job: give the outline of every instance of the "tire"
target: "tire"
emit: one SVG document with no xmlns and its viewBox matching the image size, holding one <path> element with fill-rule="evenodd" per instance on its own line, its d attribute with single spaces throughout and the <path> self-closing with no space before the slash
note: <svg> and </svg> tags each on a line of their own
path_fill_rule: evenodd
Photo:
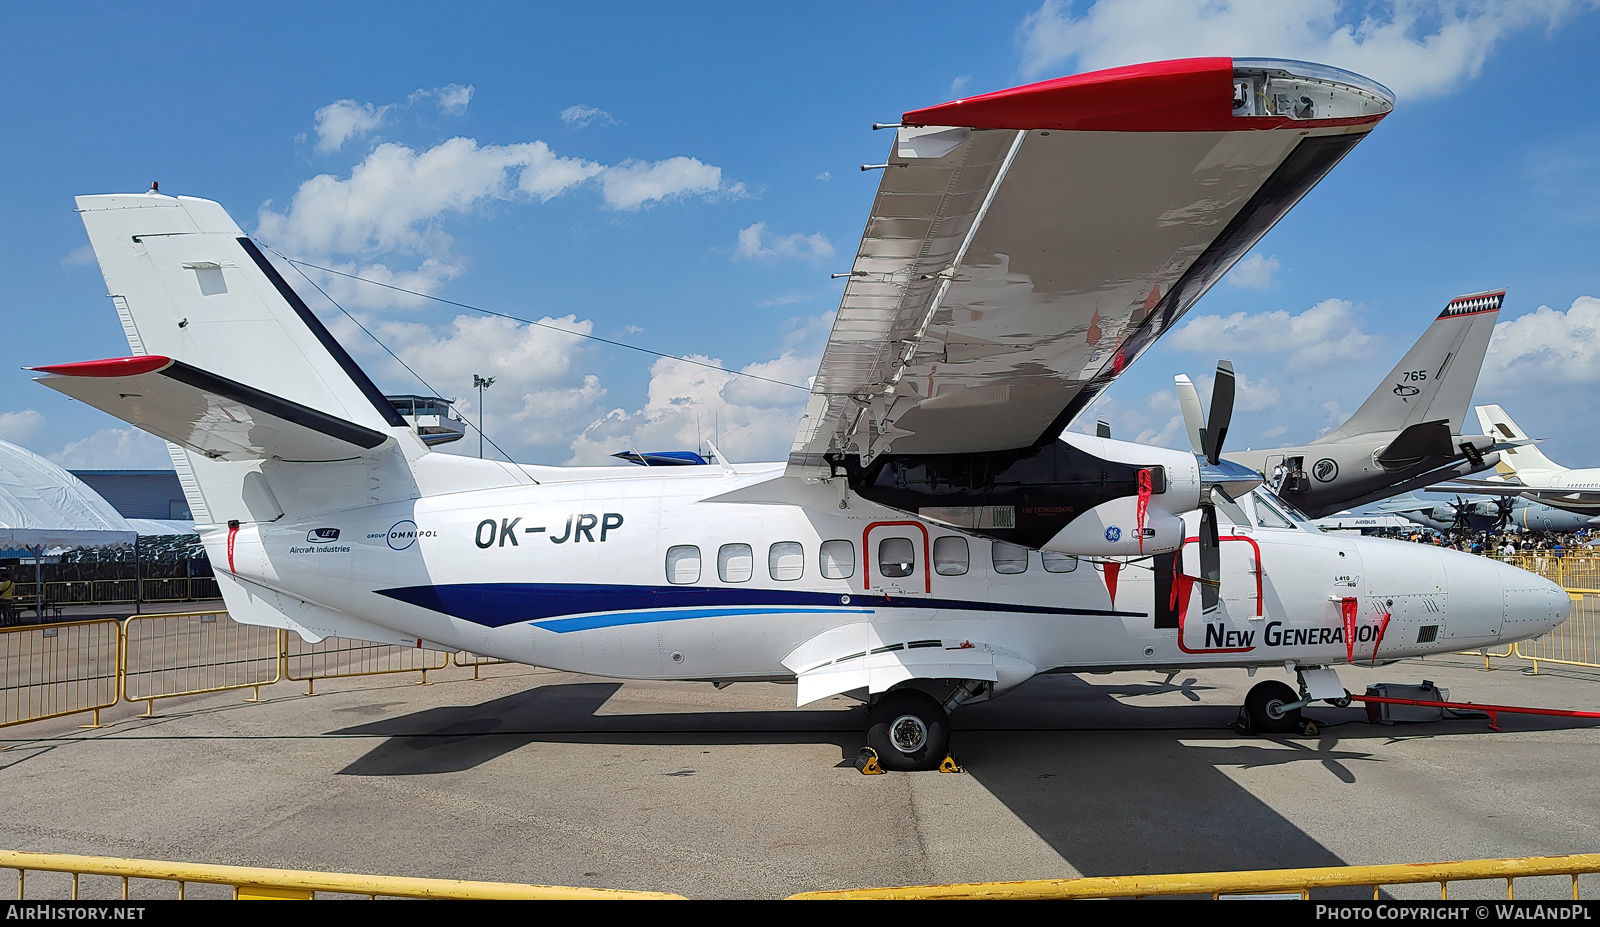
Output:
<svg viewBox="0 0 1600 927">
<path fill-rule="evenodd" d="M 949 734 L 948 716 L 940 703 L 923 691 L 912 689 L 899 689 L 885 694 L 871 710 L 867 739 L 868 744 L 878 755 L 880 765 L 889 770 L 910 771 L 936 768 L 947 754 Z"/>
<path fill-rule="evenodd" d="M 1267 681 L 1255 685 L 1247 695 L 1244 708 L 1252 729 L 1260 733 L 1277 734 L 1291 733 L 1300 729 L 1302 723 L 1301 710 L 1282 711 L 1282 706 L 1300 700 L 1295 690 L 1282 682 Z"/>
</svg>

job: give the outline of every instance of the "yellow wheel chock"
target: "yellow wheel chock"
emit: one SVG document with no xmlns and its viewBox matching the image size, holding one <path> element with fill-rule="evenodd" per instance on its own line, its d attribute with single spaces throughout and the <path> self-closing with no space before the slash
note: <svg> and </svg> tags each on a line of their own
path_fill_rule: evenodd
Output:
<svg viewBox="0 0 1600 927">
<path fill-rule="evenodd" d="M 952 755 L 947 755 L 938 767 L 938 771 L 942 773 L 959 773 L 964 772 L 964 768 L 957 764 Z"/>
<path fill-rule="evenodd" d="M 862 747 L 859 752 L 855 764 L 856 768 L 864 775 L 882 775 L 885 771 L 879 763 L 876 751 L 870 747 Z"/>
</svg>

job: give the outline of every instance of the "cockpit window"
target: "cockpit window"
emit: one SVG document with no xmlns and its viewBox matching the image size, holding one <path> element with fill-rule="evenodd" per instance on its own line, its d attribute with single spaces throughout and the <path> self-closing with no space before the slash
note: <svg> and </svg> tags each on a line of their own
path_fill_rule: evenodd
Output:
<svg viewBox="0 0 1600 927">
<path fill-rule="evenodd" d="M 1291 519 L 1269 502 L 1264 494 L 1256 493 L 1253 496 L 1257 518 L 1257 526 L 1265 528 L 1293 529 L 1295 525 Z"/>
</svg>

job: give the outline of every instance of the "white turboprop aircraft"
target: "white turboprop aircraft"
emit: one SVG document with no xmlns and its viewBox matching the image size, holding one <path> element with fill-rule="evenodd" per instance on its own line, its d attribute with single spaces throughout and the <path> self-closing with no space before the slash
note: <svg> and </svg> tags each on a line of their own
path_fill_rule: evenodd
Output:
<svg viewBox="0 0 1600 927">
<path fill-rule="evenodd" d="M 1278 681 L 1257 685 L 1245 706 L 1258 730 L 1291 731 L 1309 700 L 1347 697 L 1332 667 L 1487 646 L 1543 633 L 1569 616 L 1570 600 L 1555 584 L 1514 568 L 1432 547 L 1319 534 L 1254 489 L 1260 475 L 1218 458 L 1231 406 L 1231 375 L 1220 376 L 1203 455 L 1064 432 L 1066 424 L 1164 332 L 1393 107 L 1388 90 L 1352 73 L 1298 62 L 1215 58 L 1142 65 L 1050 81 L 910 112 L 899 126 L 809 404 L 787 464 L 556 469 L 431 452 L 221 207 L 207 200 L 149 194 L 81 196 L 77 202 L 134 356 L 40 368 L 40 381 L 166 439 L 233 618 L 318 639 L 330 635 L 482 654 L 569 671 L 621 678 L 797 682 L 799 705 L 842 692 L 870 703 L 868 741 L 888 768 L 930 768 L 946 757 L 949 709 L 1005 692 L 1043 671 L 1277 666 L 1300 676 L 1299 692 Z"/>
</svg>

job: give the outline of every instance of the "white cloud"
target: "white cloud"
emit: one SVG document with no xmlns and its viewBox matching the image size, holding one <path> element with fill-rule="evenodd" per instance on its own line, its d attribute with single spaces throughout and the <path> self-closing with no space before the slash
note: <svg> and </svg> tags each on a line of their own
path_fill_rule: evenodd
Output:
<svg viewBox="0 0 1600 927">
<path fill-rule="evenodd" d="M 765 233 L 766 222 L 757 222 L 739 231 L 737 238 L 736 255 L 740 257 L 767 259 L 783 257 L 827 258 L 834 256 L 835 252 L 830 242 L 820 233 L 807 236 L 796 233 L 786 236 L 769 238 Z"/>
<path fill-rule="evenodd" d="M 1285 365 L 1315 367 L 1339 360 L 1366 360 L 1380 341 L 1375 336 L 1361 332 L 1352 302 L 1335 298 L 1325 300 L 1297 315 L 1281 310 L 1263 314 L 1234 313 L 1227 316 L 1212 315 L 1192 316 L 1168 337 L 1168 343 L 1172 348 L 1223 357 L 1252 353 L 1268 353 L 1279 356 Z"/>
<path fill-rule="evenodd" d="M 552 328 L 587 335 L 593 332 L 593 322 L 572 316 L 540 318 L 543 327 L 496 317 L 462 315 L 443 327 L 396 321 L 373 322 L 375 333 L 444 398 L 457 399 L 456 411 L 475 426 L 478 420 L 478 392 L 471 387 L 473 374 L 495 378 L 495 384 L 484 392 L 484 429 L 490 439 L 517 459 L 529 459 L 520 452 L 534 448 L 534 457 L 548 458 L 569 442 L 571 437 L 594 419 L 605 391 L 598 377 L 584 372 L 585 362 L 592 360 L 587 340 Z M 375 363 L 382 379 L 409 380 L 411 375 L 391 360 Z M 471 428 L 466 438 L 440 449 L 458 453 L 476 454 L 479 441 Z"/>
<path fill-rule="evenodd" d="M 581 129 L 597 121 L 604 125 L 612 125 L 616 122 L 612 115 L 608 112 L 586 104 L 578 104 L 569 107 L 562 111 L 560 117 L 567 127 Z"/>
<path fill-rule="evenodd" d="M 949 92 L 952 97 L 959 97 L 971 81 L 971 74 L 957 76 L 952 82 L 950 86 Z"/>
<path fill-rule="evenodd" d="M 74 249 L 62 258 L 60 262 L 63 267 L 87 266 L 96 264 L 96 256 L 91 245 L 84 245 Z"/>
<path fill-rule="evenodd" d="M 1224 279 L 1232 286 L 1260 291 L 1269 289 L 1272 275 L 1279 268 L 1279 261 L 1274 257 L 1252 254 L 1234 265 Z"/>
<path fill-rule="evenodd" d="M 816 176 L 816 180 L 827 182 L 827 181 L 831 181 L 832 177 L 831 172 L 825 170 Z"/>
<path fill-rule="evenodd" d="M 377 129 L 395 108 L 393 104 L 378 107 L 371 103 L 361 104 L 352 99 L 342 99 L 319 108 L 314 116 L 317 139 L 315 151 L 320 154 L 339 150 L 345 142 L 354 137 L 368 134 Z"/>
<path fill-rule="evenodd" d="M 43 427 L 45 420 L 43 414 L 31 409 L 0 413 L 0 440 L 20 444 L 24 444 Z"/>
<path fill-rule="evenodd" d="M 65 469 L 171 469 L 171 459 L 164 442 L 145 432 L 131 428 L 111 428 L 98 431 L 86 438 L 67 444 L 62 451 L 48 458 Z"/>
<path fill-rule="evenodd" d="M 712 194 L 722 189 L 721 169 L 690 157 L 679 156 L 656 162 L 629 159 L 599 172 L 605 203 L 613 209 L 633 210 L 665 200 L 684 197 L 693 194 Z"/>
<path fill-rule="evenodd" d="M 414 103 L 430 99 L 434 100 L 441 111 L 448 115 L 460 115 L 465 112 L 475 92 L 474 86 L 457 84 L 452 83 L 438 88 L 417 90 L 410 95 L 407 102 Z"/>
<path fill-rule="evenodd" d="M 1480 390 L 1516 392 L 1545 392 L 1553 386 L 1600 384 L 1600 299 L 1580 295 L 1565 312 L 1542 305 L 1532 313 L 1496 324 L 1480 377 Z"/>
<path fill-rule="evenodd" d="M 1104 0 L 1075 9 L 1057 0 L 1048 0 L 1019 27 L 1024 73 L 1034 77 L 1048 70 L 1087 71 L 1147 61 L 1208 55 L 1272 57 L 1306 60 L 1346 68 L 1379 81 L 1410 99 L 1447 93 L 1476 76 L 1494 45 L 1514 31 L 1539 22 L 1554 27 L 1577 3 L 1572 0 L 1471 0 L 1459 3 L 1376 2 L 1358 3 L 1341 0 L 1216 0 L 1206 3 L 1173 3 L 1168 0 Z"/>
<path fill-rule="evenodd" d="M 786 459 L 808 394 L 801 390 L 751 379 L 700 365 L 719 361 L 693 354 L 686 359 L 661 358 L 652 365 L 648 399 L 643 407 L 631 413 L 619 408 L 590 424 L 571 445 L 571 464 L 611 463 L 610 454 L 633 448 L 648 451 L 698 448 L 697 442 L 712 438 L 732 462 L 776 461 Z M 817 357 L 788 352 L 774 360 L 745 366 L 742 372 L 790 383 L 802 383 L 815 369 Z"/>
</svg>

